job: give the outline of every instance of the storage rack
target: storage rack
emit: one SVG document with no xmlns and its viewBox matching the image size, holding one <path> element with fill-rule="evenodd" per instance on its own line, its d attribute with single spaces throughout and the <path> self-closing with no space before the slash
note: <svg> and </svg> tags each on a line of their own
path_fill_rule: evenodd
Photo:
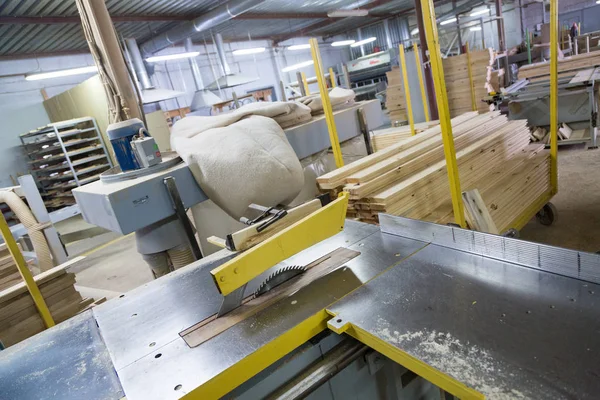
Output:
<svg viewBox="0 0 600 400">
<path fill-rule="evenodd" d="M 91 117 L 85 117 L 50 124 L 20 135 L 20 139 L 29 159 L 30 170 L 36 181 L 47 208 L 55 209 L 75 203 L 71 189 L 99 179 L 100 174 L 113 166 L 95 119 Z"/>
</svg>

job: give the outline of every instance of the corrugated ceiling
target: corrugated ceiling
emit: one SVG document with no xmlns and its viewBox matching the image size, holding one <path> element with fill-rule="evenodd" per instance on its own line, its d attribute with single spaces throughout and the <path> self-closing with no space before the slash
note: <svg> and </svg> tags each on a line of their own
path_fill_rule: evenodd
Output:
<svg viewBox="0 0 600 400">
<path fill-rule="evenodd" d="M 21 21 L 7 20 L 2 21 L 1 17 L 76 17 L 78 13 L 74 0 L 6 0 L 0 3 L 0 56 L 20 56 L 26 54 L 37 55 L 41 54 L 86 51 L 87 47 L 80 25 L 72 19 L 67 23 L 55 20 L 45 23 L 25 23 Z M 124 37 L 133 37 L 142 42 L 180 23 L 172 18 L 182 18 L 191 19 L 208 11 L 223 2 L 219 0 L 107 0 L 106 4 L 112 16 L 128 17 L 165 17 L 165 21 L 149 18 L 153 21 L 116 22 L 115 26 L 119 34 Z M 228 22 L 214 29 L 222 34 L 226 40 L 239 39 L 247 39 L 249 33 L 253 38 L 280 37 L 289 35 L 317 24 L 318 28 L 310 29 L 311 33 L 321 35 L 337 34 L 354 29 L 357 25 L 369 22 L 369 18 L 346 18 L 330 22 L 323 18 L 270 18 L 266 15 L 265 19 L 241 19 Z M 254 15 L 263 15 L 277 13 L 323 13 L 344 7 L 352 8 L 358 0 L 268 0 L 250 12 Z M 397 13 L 411 8 L 414 0 L 399 0 L 393 1 L 371 0 L 366 6 L 379 13 Z M 207 34 L 200 33 L 192 39 L 202 40 Z M 375 24 L 376 18 L 370 18 Z"/>
</svg>

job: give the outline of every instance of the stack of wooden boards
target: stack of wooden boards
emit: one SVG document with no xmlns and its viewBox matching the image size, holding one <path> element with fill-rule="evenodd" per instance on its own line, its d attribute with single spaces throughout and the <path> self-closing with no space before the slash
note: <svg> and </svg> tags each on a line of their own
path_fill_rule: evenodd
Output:
<svg viewBox="0 0 600 400">
<path fill-rule="evenodd" d="M 558 74 L 559 78 L 564 76 L 573 75 L 580 69 L 591 68 L 600 64 L 600 51 L 592 51 L 593 52 L 568 57 L 558 60 Z M 520 80 L 526 78 L 531 81 L 542 80 L 548 80 L 550 72 L 550 62 L 542 62 L 521 66 L 519 69 L 518 76 Z"/>
<path fill-rule="evenodd" d="M 0 290 L 3 290 L 12 286 L 20 282 L 22 278 L 16 266 L 12 257 L 5 244 L 0 244 Z M 20 250 L 21 250 L 20 244 L 18 245 Z"/>
<path fill-rule="evenodd" d="M 393 67 L 392 70 L 386 73 L 388 84 L 386 92 L 386 108 L 389 113 L 389 117 L 392 122 L 399 121 L 407 121 L 406 101 L 405 100 L 404 89 L 402 81 L 402 76 L 399 67 Z"/>
<path fill-rule="evenodd" d="M 10 346 L 38 333 L 44 330 L 45 326 L 23 281 L 0 292 L 0 339 L 5 346 Z M 61 322 L 75 315 L 94 303 L 94 299 L 83 299 L 74 287 L 75 281 L 75 275 L 66 271 L 67 265 L 62 265 L 44 272 L 34 277 L 37 284 L 56 323 Z"/>
<path fill-rule="evenodd" d="M 397 143 L 412 136 L 410 125 L 404 125 L 402 126 L 394 127 L 376 130 L 372 131 L 371 140 L 372 146 L 374 151 L 378 151 Z M 415 133 L 419 133 L 423 131 L 439 124 L 438 120 L 425 122 L 415 124 Z"/>
<path fill-rule="evenodd" d="M 467 59 L 467 54 L 463 54 L 456 56 L 447 58 L 442 60 L 448 97 L 448 102 L 451 118 L 469 111 L 473 111 L 473 106 Z M 485 112 L 489 110 L 489 105 L 481 100 L 488 94 L 489 88 L 494 88 L 499 86 L 498 82 L 499 76 L 497 72 L 493 73 L 492 66 L 495 60 L 495 52 L 491 49 L 470 52 L 470 57 L 471 71 L 473 80 L 472 84 L 475 91 L 475 103 L 478 111 Z"/>
<path fill-rule="evenodd" d="M 366 222 L 377 223 L 380 212 L 440 223 L 454 222 L 452 206 L 440 127 L 436 126 L 412 137 L 317 178 L 319 189 L 337 194 L 341 189 L 350 193 L 348 216 Z M 549 154 L 542 144 L 529 145 L 530 133 L 525 120 L 508 121 L 505 117 L 496 112 L 481 114 L 471 112 L 452 119 L 452 124 L 461 186 L 462 190 L 478 189 L 485 202 L 498 229 L 502 232 L 514 227 L 514 223 L 551 191 Z"/>
</svg>

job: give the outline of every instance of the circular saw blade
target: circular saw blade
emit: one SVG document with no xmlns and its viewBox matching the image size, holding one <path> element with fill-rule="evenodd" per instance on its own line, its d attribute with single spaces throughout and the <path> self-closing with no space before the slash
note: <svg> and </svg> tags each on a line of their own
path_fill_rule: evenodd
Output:
<svg viewBox="0 0 600 400">
<path fill-rule="evenodd" d="M 270 275 L 266 280 L 261 283 L 254 293 L 254 297 L 258 297 L 264 294 L 273 288 L 298 275 L 306 271 L 306 267 L 302 266 L 290 266 L 279 269 Z"/>
</svg>

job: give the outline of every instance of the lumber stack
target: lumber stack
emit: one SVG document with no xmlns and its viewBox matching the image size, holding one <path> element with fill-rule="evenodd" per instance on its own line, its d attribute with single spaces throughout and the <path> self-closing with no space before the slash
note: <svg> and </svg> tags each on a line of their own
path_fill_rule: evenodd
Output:
<svg viewBox="0 0 600 400">
<path fill-rule="evenodd" d="M 467 54 L 463 54 L 456 56 L 447 58 L 442 60 L 448 97 L 448 102 L 451 118 L 472 110 L 473 111 L 471 89 L 468 69 Z M 481 100 L 488 94 L 488 87 L 493 87 L 495 78 L 497 86 L 498 74 L 492 74 L 492 65 L 495 59 L 494 51 L 491 49 L 470 52 L 471 69 L 473 81 L 473 86 L 475 90 L 475 99 L 477 110 L 481 112 L 485 112 L 489 110 L 489 105 Z"/>
<path fill-rule="evenodd" d="M 38 333 L 44 330 L 45 326 L 23 281 L 0 292 L 0 339 L 5 346 L 10 346 Z M 66 265 L 61 265 L 35 276 L 34 278 L 45 300 L 56 323 L 62 322 L 80 312 L 93 303 L 94 299 L 83 299 L 78 291 L 74 288 L 75 280 L 75 274 L 66 272 Z"/>
<path fill-rule="evenodd" d="M 330 191 L 335 194 L 341 190 L 349 192 L 348 216 L 366 222 L 377 223 L 380 212 L 440 223 L 452 222 L 454 219 L 440 127 L 436 126 L 348 165 L 317 178 L 318 185 L 322 191 Z M 549 154 L 541 144 L 530 145 L 530 132 L 525 120 L 509 121 L 497 112 L 481 114 L 470 112 L 452 119 L 456 156 L 462 190 L 478 189 L 483 199 L 489 207 L 491 216 L 500 232 L 508 230 L 523 213 L 550 190 Z"/>
<path fill-rule="evenodd" d="M 386 73 L 388 84 L 386 91 L 386 108 L 389 113 L 389 117 L 392 122 L 399 121 L 407 121 L 406 103 L 404 93 L 404 88 L 402 82 L 402 78 L 399 67 L 393 67 L 392 70 Z"/>
<path fill-rule="evenodd" d="M 558 60 L 558 76 L 561 77 L 575 74 L 578 70 L 586 68 L 591 68 L 600 64 L 600 51 L 592 51 L 592 52 L 563 58 Z M 549 79 L 550 69 L 550 62 L 541 62 L 522 66 L 519 69 L 518 76 L 520 80 L 526 78 L 532 81 Z"/>
<path fill-rule="evenodd" d="M 20 282 L 22 278 L 6 245 L 7 244 L 0 244 L 0 290 L 3 290 L 12 286 Z M 19 250 L 22 250 L 20 244 L 18 244 Z"/>
<path fill-rule="evenodd" d="M 397 143 L 402 140 L 409 138 L 412 136 L 411 130 L 409 125 L 405 125 L 401 126 L 381 129 L 372 131 L 371 140 L 374 151 L 378 151 Z M 415 124 L 415 133 L 417 134 L 423 132 L 423 131 L 439 124 L 438 120 L 425 122 Z"/>
</svg>

